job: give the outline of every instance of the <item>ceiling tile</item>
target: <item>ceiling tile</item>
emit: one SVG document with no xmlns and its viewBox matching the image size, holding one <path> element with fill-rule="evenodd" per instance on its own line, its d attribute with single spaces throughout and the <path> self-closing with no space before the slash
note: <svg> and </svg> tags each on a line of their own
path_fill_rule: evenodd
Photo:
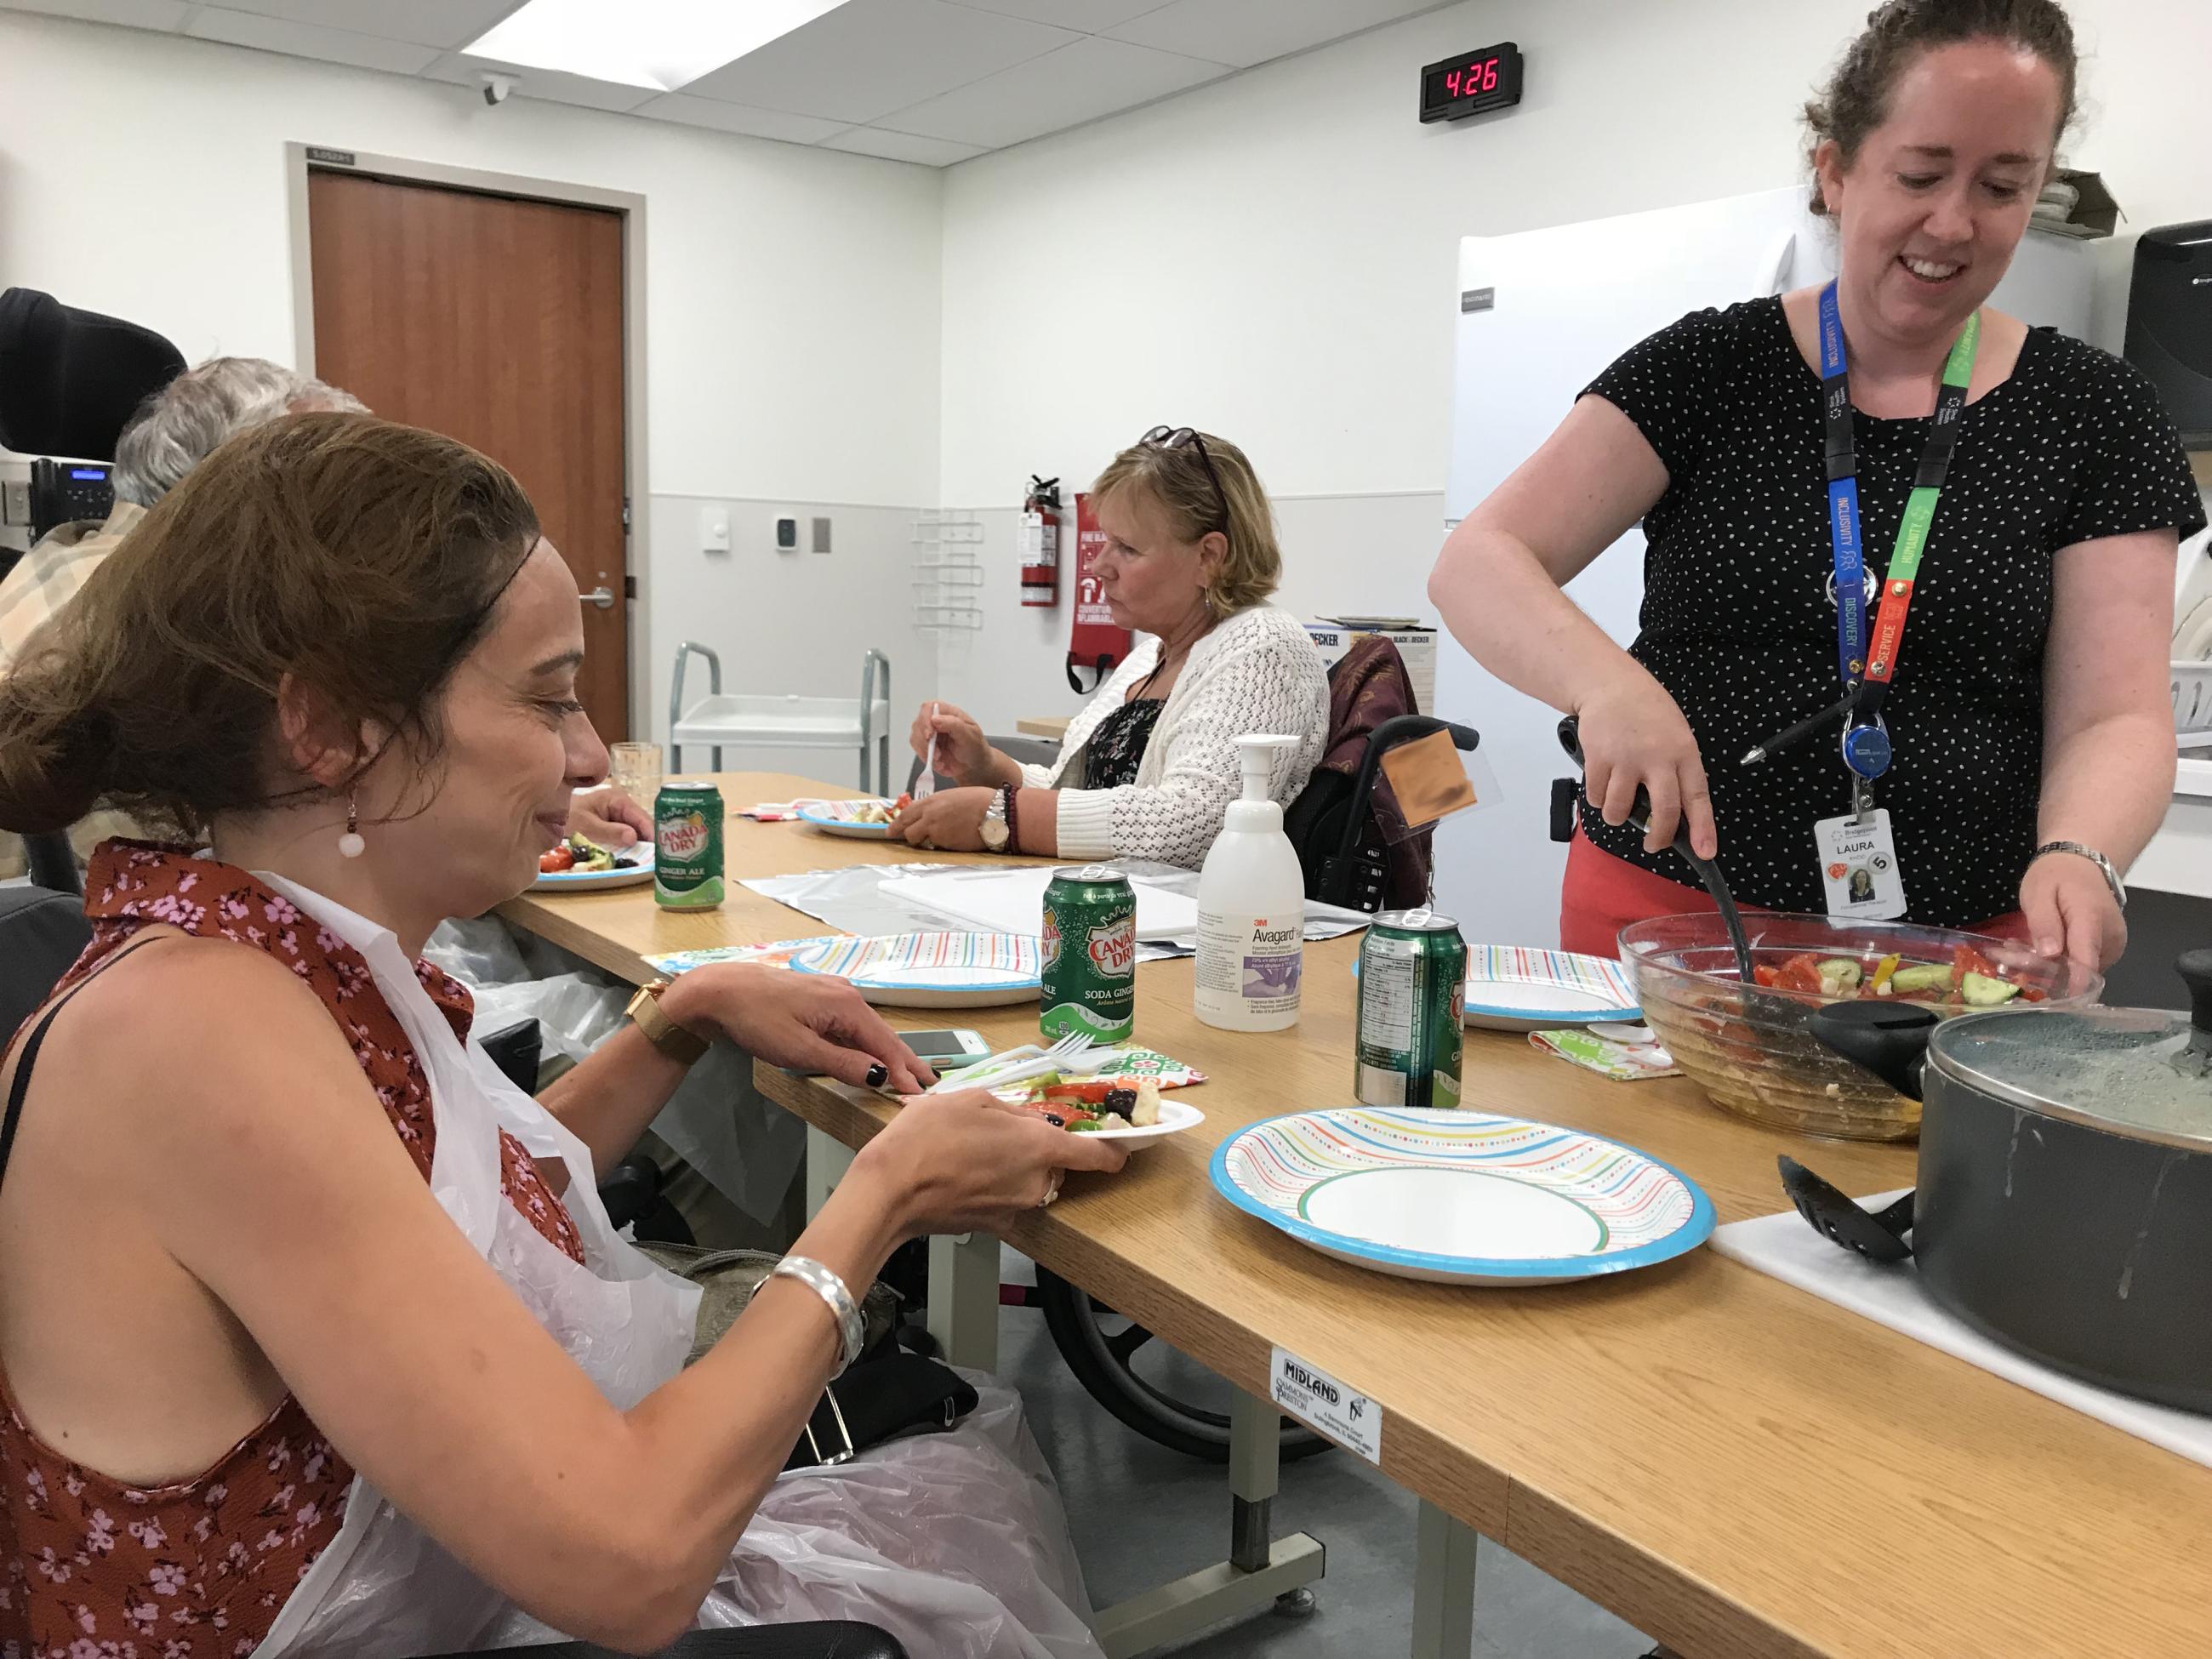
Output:
<svg viewBox="0 0 2212 1659">
<path fill-rule="evenodd" d="M 823 142 L 820 147 L 934 167 L 945 167 L 986 152 L 981 146 L 864 126 L 853 128 Z"/>
<path fill-rule="evenodd" d="M 456 49 L 477 38 L 520 5 L 523 0 L 228 0 L 229 9 L 446 49 Z"/>
<path fill-rule="evenodd" d="M 678 94 L 665 94 L 649 100 L 632 112 L 641 116 L 729 132 L 800 143 L 815 143 L 844 130 L 846 123 Z"/>
<path fill-rule="evenodd" d="M 481 90 L 483 74 L 495 70 L 512 75 L 515 81 L 514 97 L 532 97 L 619 112 L 632 112 L 648 100 L 664 95 L 654 89 L 595 80 L 589 77 L 449 53 L 441 57 L 421 72 L 427 77 Z"/>
<path fill-rule="evenodd" d="M 957 3 L 974 9 L 1013 16 L 1083 33 L 1099 33 L 1160 7 L 1166 0 L 954 0 Z"/>
<path fill-rule="evenodd" d="M 439 56 L 435 49 L 325 27 L 209 5 L 194 15 L 185 32 L 196 37 L 295 56 L 408 75 L 420 72 Z"/>
<path fill-rule="evenodd" d="M 1115 38 L 1245 68 L 1437 7 L 1439 0 L 1173 0 L 1169 3 L 1106 31 Z"/>
<path fill-rule="evenodd" d="M 1230 72 L 1224 65 L 1097 37 L 1085 37 L 1045 58 L 1018 66 L 887 117 L 878 125 L 886 128 L 997 149 L 1154 100 Z"/>
<path fill-rule="evenodd" d="M 847 3 L 748 55 L 687 85 L 685 93 L 853 123 L 867 122 L 1083 38 L 1070 32 L 939 0 L 848 0 Z"/>
<path fill-rule="evenodd" d="M 8 8 L 117 25 L 165 31 L 175 31 L 192 8 L 183 0 L 7 0 Z"/>
</svg>

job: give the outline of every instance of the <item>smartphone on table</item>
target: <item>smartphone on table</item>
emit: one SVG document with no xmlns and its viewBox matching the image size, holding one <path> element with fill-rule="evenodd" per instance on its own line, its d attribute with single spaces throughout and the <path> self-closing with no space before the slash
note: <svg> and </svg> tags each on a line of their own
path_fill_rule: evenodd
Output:
<svg viewBox="0 0 2212 1659">
<path fill-rule="evenodd" d="M 940 1072 L 968 1065 L 988 1056 L 993 1051 L 990 1045 L 976 1030 L 957 1028 L 898 1032 L 899 1036 L 921 1059 Z"/>
</svg>

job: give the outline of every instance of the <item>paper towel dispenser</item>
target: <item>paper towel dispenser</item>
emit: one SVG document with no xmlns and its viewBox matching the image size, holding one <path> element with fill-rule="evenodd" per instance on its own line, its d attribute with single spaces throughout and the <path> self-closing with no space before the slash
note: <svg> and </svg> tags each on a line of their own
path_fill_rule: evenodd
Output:
<svg viewBox="0 0 2212 1659">
<path fill-rule="evenodd" d="M 2124 355 L 2149 378 L 2188 447 L 2212 449 L 2212 219 L 2155 228 L 2142 234 L 2136 245 Z"/>
</svg>

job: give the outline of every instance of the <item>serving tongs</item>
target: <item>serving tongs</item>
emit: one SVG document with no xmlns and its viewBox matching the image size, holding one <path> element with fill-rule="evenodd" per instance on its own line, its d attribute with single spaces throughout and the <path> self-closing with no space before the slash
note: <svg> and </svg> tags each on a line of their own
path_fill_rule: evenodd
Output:
<svg viewBox="0 0 2212 1659">
<path fill-rule="evenodd" d="M 1750 946 L 1739 911 L 1723 877 L 1714 863 L 1692 850 L 1686 819 L 1673 842 L 1673 850 L 1681 856 L 1698 876 L 1716 903 L 1735 951 L 1741 982 L 1748 987 L 1755 983 Z M 1561 720 L 1557 732 L 1562 746 L 1580 771 L 1585 768 L 1580 744 L 1577 717 L 1570 714 Z M 1647 792 L 1639 787 L 1629 815 L 1629 823 L 1649 834 L 1651 805 Z"/>
</svg>

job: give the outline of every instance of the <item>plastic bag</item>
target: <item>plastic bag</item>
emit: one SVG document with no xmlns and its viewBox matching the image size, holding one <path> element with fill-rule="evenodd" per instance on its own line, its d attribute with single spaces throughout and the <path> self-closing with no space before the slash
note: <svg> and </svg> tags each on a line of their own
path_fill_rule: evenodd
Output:
<svg viewBox="0 0 2212 1659">
<path fill-rule="evenodd" d="M 1104 1659 L 1090 1623 L 1089 1601 L 1055 1484 L 1022 1419 L 1018 1396 L 981 1373 L 962 1372 L 977 1388 L 980 1405 L 951 1431 L 890 1442 L 843 1466 L 785 1473 L 769 1488 L 696 1622 L 705 1628 L 840 1618 L 872 1622 L 895 1635 L 911 1654 L 937 1659 Z"/>
</svg>

